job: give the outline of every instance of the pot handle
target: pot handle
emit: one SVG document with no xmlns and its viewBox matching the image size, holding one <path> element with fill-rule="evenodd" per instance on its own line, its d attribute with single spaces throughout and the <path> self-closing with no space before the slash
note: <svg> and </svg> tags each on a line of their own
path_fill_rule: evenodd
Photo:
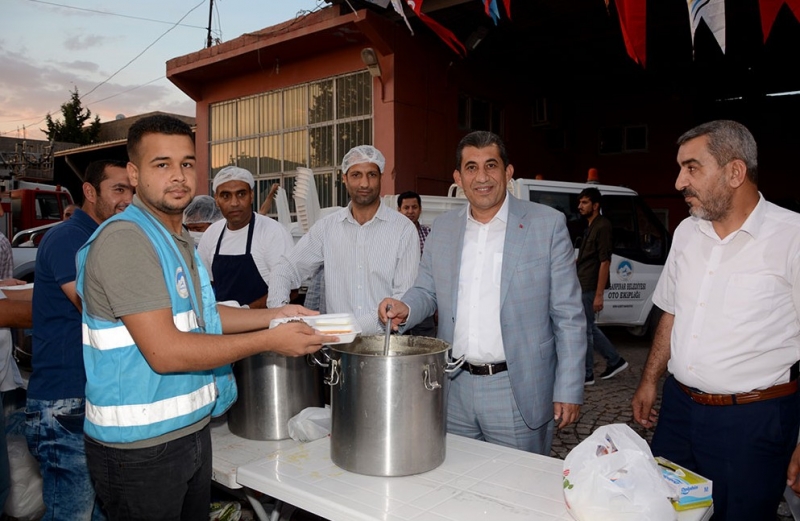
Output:
<svg viewBox="0 0 800 521">
<path fill-rule="evenodd" d="M 316 365 L 325 368 L 329 367 L 330 363 L 332 359 L 329 353 L 329 349 L 325 345 L 321 349 L 314 353 L 307 354 L 307 361 L 309 361 L 309 365 Z M 321 361 L 316 357 L 317 353 L 319 353 L 324 357 L 326 361 Z"/>
<path fill-rule="evenodd" d="M 430 364 L 425 364 L 423 371 L 423 383 L 426 390 L 432 391 L 441 388 L 441 384 L 436 381 L 432 381 L 432 372 L 430 369 Z"/>
<path fill-rule="evenodd" d="M 445 369 L 445 373 L 451 373 L 460 368 L 463 364 L 465 360 L 465 355 L 463 355 L 456 360 L 447 363 Z"/>
<path fill-rule="evenodd" d="M 329 358 L 330 362 L 331 372 L 332 373 L 324 378 L 324 382 L 328 385 L 332 387 L 338 385 L 340 379 L 339 364 L 338 360 Z"/>
</svg>

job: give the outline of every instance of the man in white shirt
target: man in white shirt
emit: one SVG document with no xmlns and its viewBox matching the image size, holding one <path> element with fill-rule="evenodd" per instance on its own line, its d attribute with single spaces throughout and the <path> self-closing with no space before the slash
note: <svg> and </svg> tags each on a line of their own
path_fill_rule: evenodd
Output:
<svg viewBox="0 0 800 521">
<path fill-rule="evenodd" d="M 288 301 L 290 291 L 312 276 L 324 264 L 325 298 L 325 310 L 329 313 L 352 313 L 365 335 L 379 334 L 384 330 L 376 312 L 378 303 L 387 294 L 398 298 L 413 284 L 420 258 L 419 238 L 415 227 L 405 216 L 383 204 L 379 196 L 385 160 L 382 152 L 369 145 L 359 145 L 347 152 L 342 161 L 343 180 L 351 200 L 348 206 L 318 221 L 311 228 L 282 260 L 270 277 L 269 307 L 279 306 Z"/>
<path fill-rule="evenodd" d="M 293 247 L 292 237 L 286 229 L 276 221 L 253 211 L 253 195 L 254 179 L 250 171 L 236 166 L 226 166 L 215 175 L 212 188 L 216 202 L 224 218 L 210 225 L 203 234 L 198 247 L 198 252 L 213 281 L 215 294 L 218 301 L 236 301 L 241 305 L 247 305 L 252 308 L 265 308 L 270 274 L 284 254 Z"/>
<path fill-rule="evenodd" d="M 0 398 L 4 392 L 8 392 L 24 385 L 13 355 L 13 339 L 9 327 L 31 328 L 32 324 L 32 305 L 31 300 L 32 290 L 14 291 L 7 291 L 11 298 L 7 300 L 3 290 L 7 286 L 18 286 L 24 282 L 14 279 L 1 279 L 0 284 Z M 5 415 L 0 413 L 0 511 L 2 511 L 11 489 L 8 454 L 6 440 Z"/>
<path fill-rule="evenodd" d="M 773 520 L 786 483 L 787 467 L 790 486 L 799 493 L 800 453 L 790 460 L 797 441 L 800 422 L 797 374 L 800 338 L 800 215 L 768 203 L 757 189 L 757 146 L 751 133 L 738 122 L 721 120 L 702 124 L 679 137 L 678 163 L 681 168 L 675 185 L 690 207 L 690 216 L 675 231 L 672 248 L 652 300 L 664 311 L 632 405 L 635 420 L 647 428 L 658 422 L 652 443 L 653 452 L 713 480 L 714 520 Z M 664 384 L 660 411 L 653 410 L 659 379 L 667 369 L 671 374 Z"/>
<path fill-rule="evenodd" d="M 438 216 L 428 237 L 414 286 L 400 300 L 386 299 L 378 305 L 381 319 L 392 318 L 394 328 L 403 331 L 439 310 L 438 337 L 452 344 L 452 357 L 465 357 L 461 370 L 453 372 L 448 395 L 447 432 L 549 456 L 554 428 L 562 428 L 577 421 L 583 397 L 584 369 L 586 350 L 586 326 L 572 248 L 564 214 L 547 206 L 517 199 L 506 191 L 514 170 L 500 136 L 480 130 L 466 135 L 458 145 L 454 180 L 463 190 L 470 204 Z M 393 305 L 387 314 L 385 305 Z"/>
</svg>

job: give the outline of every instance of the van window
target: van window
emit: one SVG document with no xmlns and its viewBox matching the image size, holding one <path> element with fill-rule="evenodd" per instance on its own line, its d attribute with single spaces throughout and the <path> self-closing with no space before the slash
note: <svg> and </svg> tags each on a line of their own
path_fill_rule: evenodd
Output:
<svg viewBox="0 0 800 521">
<path fill-rule="evenodd" d="M 668 250 L 668 235 L 663 225 L 654 214 L 639 197 L 612 195 L 607 195 L 602 198 L 603 214 L 612 222 L 613 230 L 614 253 L 620 256 L 646 264 L 664 264 Z"/>
<path fill-rule="evenodd" d="M 602 213 L 611 221 L 613 229 L 613 254 L 646 264 L 664 264 L 669 247 L 667 231 L 655 215 L 638 196 L 604 195 L 601 202 Z M 531 201 L 547 205 L 560 211 L 565 214 L 569 233 L 574 247 L 579 248 L 587 223 L 578 212 L 578 193 L 553 192 L 530 190 L 529 197 Z"/>
<path fill-rule="evenodd" d="M 552 192 L 548 191 L 537 191 L 533 189 L 529 191 L 529 197 L 531 201 L 549 206 L 560 211 L 565 214 L 572 243 L 576 249 L 579 247 L 586 227 L 586 221 L 582 219 L 577 209 L 578 203 L 577 193 Z"/>
<path fill-rule="evenodd" d="M 59 207 L 58 198 L 56 194 L 38 193 L 36 196 L 35 209 L 36 207 L 36 219 L 58 220 L 62 219 Z"/>
</svg>

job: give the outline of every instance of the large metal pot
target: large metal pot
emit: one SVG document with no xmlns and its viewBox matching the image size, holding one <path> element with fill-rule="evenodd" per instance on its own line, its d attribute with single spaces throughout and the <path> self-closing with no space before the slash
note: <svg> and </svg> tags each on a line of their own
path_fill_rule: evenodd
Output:
<svg viewBox="0 0 800 521">
<path fill-rule="evenodd" d="M 350 343 L 331 346 L 330 371 L 326 381 L 331 387 L 332 426 L 331 435 L 331 459 L 337 466 L 355 473 L 378 476 L 401 476 L 422 473 L 437 467 L 445 460 L 446 404 L 448 384 L 447 373 L 459 367 L 460 363 L 448 363 L 449 343 L 434 338 L 407 336 L 391 336 L 388 354 L 384 354 L 385 336 L 360 336 Z"/>
<path fill-rule="evenodd" d="M 277 440 L 289 438 L 288 420 L 307 407 L 319 407 L 323 406 L 322 381 L 320 373 L 316 366 L 305 357 L 287 357 L 273 353 L 265 352 L 237 361 L 233 367 L 238 389 L 238 399 L 228 412 L 228 423 L 230 431 L 234 434 L 252 440 Z"/>
</svg>

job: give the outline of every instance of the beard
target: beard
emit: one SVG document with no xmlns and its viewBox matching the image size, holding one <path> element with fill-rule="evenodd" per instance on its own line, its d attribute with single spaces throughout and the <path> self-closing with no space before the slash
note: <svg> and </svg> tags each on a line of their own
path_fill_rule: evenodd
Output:
<svg viewBox="0 0 800 521">
<path fill-rule="evenodd" d="M 728 188 L 723 177 L 721 175 L 719 180 L 715 186 L 701 199 L 696 191 L 689 188 L 685 188 L 681 191 L 684 197 L 693 197 L 701 203 L 695 207 L 689 203 L 689 211 L 691 216 L 708 221 L 720 221 L 726 218 L 729 214 L 733 205 L 733 194 L 732 190 Z"/>
</svg>

